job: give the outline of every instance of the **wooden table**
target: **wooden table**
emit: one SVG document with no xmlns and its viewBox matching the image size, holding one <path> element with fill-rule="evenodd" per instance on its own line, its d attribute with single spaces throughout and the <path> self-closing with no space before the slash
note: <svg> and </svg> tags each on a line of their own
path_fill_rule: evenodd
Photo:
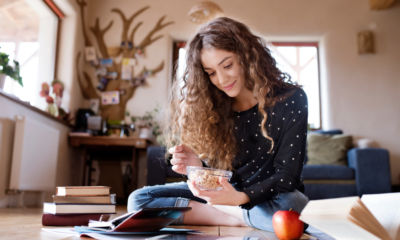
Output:
<svg viewBox="0 0 400 240">
<path fill-rule="evenodd" d="M 139 151 L 142 149 L 146 149 L 151 142 L 149 139 L 128 137 L 120 138 L 121 137 L 98 136 L 69 136 L 69 142 L 70 146 L 75 147 L 83 147 L 83 157 L 84 161 L 82 161 L 84 171 L 83 172 L 83 180 L 82 185 L 86 185 L 86 178 L 90 179 L 88 182 L 90 186 L 91 172 L 89 167 L 88 176 L 86 176 L 86 166 L 91 167 L 91 163 L 92 159 L 89 149 L 97 149 L 106 147 L 112 151 L 116 154 L 118 154 L 118 149 L 125 148 L 130 148 L 132 155 L 132 179 L 131 181 L 132 191 L 137 189 L 138 177 L 138 165 Z"/>
</svg>

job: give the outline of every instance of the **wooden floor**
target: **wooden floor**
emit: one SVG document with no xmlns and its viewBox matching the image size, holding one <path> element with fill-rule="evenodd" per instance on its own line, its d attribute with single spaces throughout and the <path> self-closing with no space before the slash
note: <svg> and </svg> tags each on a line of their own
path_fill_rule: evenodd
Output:
<svg viewBox="0 0 400 240">
<path fill-rule="evenodd" d="M 15 240 L 22 239 L 39 239 L 43 240 L 52 239 L 61 239 L 65 240 L 80 239 L 75 237 L 69 237 L 63 234 L 56 234 L 42 231 L 41 228 L 52 228 L 50 227 L 43 227 L 41 224 L 41 220 L 42 208 L 27 208 L 23 209 L 19 208 L 7 208 L 5 209 L 0 209 L 0 239 L 11 239 Z M 168 226 L 175 228 L 182 228 L 199 229 L 203 231 L 203 235 L 227 237 L 226 239 L 235 239 L 229 237 L 255 237 L 261 240 L 276 240 L 278 239 L 273 232 L 262 231 L 247 227 L 236 227 L 214 226 Z M 117 207 L 117 216 L 126 213 L 126 207 Z M 304 233 L 301 239 L 317 239 Z M 199 235 L 194 239 L 198 240 L 202 239 Z M 82 237 L 81 239 L 93 239 L 91 238 L 86 238 Z M 187 239 L 192 239 L 188 235 Z M 214 239 L 205 237 L 204 239 Z M 53 228 L 59 228 L 58 226 Z"/>
</svg>

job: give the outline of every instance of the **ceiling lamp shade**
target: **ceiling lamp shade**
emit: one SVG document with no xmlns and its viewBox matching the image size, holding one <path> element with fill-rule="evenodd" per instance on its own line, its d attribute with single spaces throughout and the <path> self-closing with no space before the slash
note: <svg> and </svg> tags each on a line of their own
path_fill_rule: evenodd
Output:
<svg viewBox="0 0 400 240">
<path fill-rule="evenodd" d="M 189 17 L 190 21 L 196 23 L 200 24 L 205 23 L 216 18 L 224 16 L 222 9 L 219 6 L 212 2 L 206 1 L 199 3 L 192 7 L 189 12 Z"/>
</svg>

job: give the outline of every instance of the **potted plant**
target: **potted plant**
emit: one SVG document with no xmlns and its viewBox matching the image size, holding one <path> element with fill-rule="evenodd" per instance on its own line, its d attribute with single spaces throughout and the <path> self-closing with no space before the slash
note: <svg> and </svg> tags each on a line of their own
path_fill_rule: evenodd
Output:
<svg viewBox="0 0 400 240">
<path fill-rule="evenodd" d="M 131 119 L 132 121 L 139 130 L 139 137 L 142 138 L 150 138 L 152 135 L 157 137 L 157 136 L 161 134 L 159 122 L 155 121 L 155 119 L 160 112 L 161 107 L 162 106 L 158 105 L 153 110 L 149 111 L 146 112 L 144 116 L 140 117 L 138 117 L 132 116 Z"/>
<path fill-rule="evenodd" d="M 13 79 L 17 81 L 21 86 L 23 86 L 22 79 L 20 75 L 19 62 L 15 61 L 13 61 L 14 63 L 14 67 L 8 64 L 10 60 L 8 55 L 6 53 L 0 52 L 0 89 L 3 89 L 5 82 L 6 77 L 8 76 Z"/>
<path fill-rule="evenodd" d="M 39 93 L 42 98 L 43 96 L 48 104 L 48 105 L 45 111 L 52 115 L 61 119 L 66 120 L 69 118 L 69 113 L 62 108 L 61 105 L 62 98 L 64 89 L 64 85 L 60 80 L 56 79 L 55 78 L 51 84 L 52 90 L 53 95 L 54 93 L 54 98 L 50 96 L 50 86 L 47 82 L 42 83 L 42 87 L 40 93 Z"/>
</svg>

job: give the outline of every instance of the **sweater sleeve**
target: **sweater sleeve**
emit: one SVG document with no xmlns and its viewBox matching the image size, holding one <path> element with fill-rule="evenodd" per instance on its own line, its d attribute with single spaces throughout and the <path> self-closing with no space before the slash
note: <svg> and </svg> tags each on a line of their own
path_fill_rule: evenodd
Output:
<svg viewBox="0 0 400 240">
<path fill-rule="evenodd" d="M 240 206 L 241 208 L 249 210 L 258 204 L 264 201 L 270 200 L 275 194 L 294 191 L 296 189 L 301 185 L 300 177 L 302 172 L 306 146 L 308 119 L 307 96 L 303 90 L 294 92 L 292 96 L 285 101 L 292 106 L 291 111 L 288 111 L 287 120 L 284 131 L 281 144 L 273 149 L 274 165 L 275 173 L 265 180 L 261 182 L 257 182 L 242 191 L 249 197 L 250 202 Z"/>
</svg>

